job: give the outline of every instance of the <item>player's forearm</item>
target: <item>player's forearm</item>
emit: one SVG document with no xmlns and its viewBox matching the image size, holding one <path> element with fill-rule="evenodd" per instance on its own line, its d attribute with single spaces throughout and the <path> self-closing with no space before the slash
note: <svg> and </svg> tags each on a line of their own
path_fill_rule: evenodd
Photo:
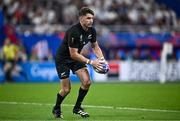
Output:
<svg viewBox="0 0 180 121">
<path fill-rule="evenodd" d="M 104 58 L 103 54 L 100 48 L 98 47 L 97 47 L 93 49 L 94 53 L 96 54 L 97 58 Z"/>
<path fill-rule="evenodd" d="M 91 44 L 92 47 L 95 54 L 96 54 L 97 58 L 104 58 L 103 54 L 97 42 L 95 42 Z"/>
<path fill-rule="evenodd" d="M 83 63 L 90 64 L 91 62 L 89 59 L 78 53 L 75 53 L 71 55 L 71 58 L 75 60 Z"/>
</svg>

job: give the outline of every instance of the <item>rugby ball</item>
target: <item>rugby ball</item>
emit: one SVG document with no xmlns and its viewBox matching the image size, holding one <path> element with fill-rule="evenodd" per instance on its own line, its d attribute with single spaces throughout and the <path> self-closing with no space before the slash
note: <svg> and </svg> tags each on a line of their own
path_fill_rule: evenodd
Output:
<svg viewBox="0 0 180 121">
<path fill-rule="evenodd" d="M 93 68 L 96 72 L 102 74 L 106 74 L 109 70 L 109 65 L 106 63 L 102 63 L 102 65 L 101 69 L 94 67 Z"/>
</svg>

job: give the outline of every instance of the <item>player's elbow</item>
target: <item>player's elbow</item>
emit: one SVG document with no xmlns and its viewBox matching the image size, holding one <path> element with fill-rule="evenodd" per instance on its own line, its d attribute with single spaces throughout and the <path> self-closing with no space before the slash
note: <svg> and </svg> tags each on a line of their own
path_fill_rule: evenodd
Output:
<svg viewBox="0 0 180 121">
<path fill-rule="evenodd" d="M 71 53 L 70 55 L 72 59 L 76 60 L 77 56 L 77 54 L 75 53 Z"/>
</svg>

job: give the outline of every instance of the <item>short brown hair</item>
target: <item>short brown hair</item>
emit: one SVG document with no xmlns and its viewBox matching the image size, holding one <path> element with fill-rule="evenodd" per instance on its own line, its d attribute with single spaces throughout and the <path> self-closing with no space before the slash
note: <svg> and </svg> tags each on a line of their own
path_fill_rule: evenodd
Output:
<svg viewBox="0 0 180 121">
<path fill-rule="evenodd" d="M 90 8 L 86 7 L 82 7 L 79 12 L 79 16 L 83 16 L 89 13 L 90 14 L 94 15 L 94 13 Z"/>
</svg>

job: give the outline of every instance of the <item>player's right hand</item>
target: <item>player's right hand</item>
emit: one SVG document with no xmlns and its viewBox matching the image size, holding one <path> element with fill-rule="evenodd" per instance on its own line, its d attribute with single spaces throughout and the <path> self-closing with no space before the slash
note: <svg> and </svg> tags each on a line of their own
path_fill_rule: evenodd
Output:
<svg viewBox="0 0 180 121">
<path fill-rule="evenodd" d="M 92 60 L 92 66 L 99 69 L 102 69 L 102 62 L 98 59 L 94 60 Z"/>
</svg>

